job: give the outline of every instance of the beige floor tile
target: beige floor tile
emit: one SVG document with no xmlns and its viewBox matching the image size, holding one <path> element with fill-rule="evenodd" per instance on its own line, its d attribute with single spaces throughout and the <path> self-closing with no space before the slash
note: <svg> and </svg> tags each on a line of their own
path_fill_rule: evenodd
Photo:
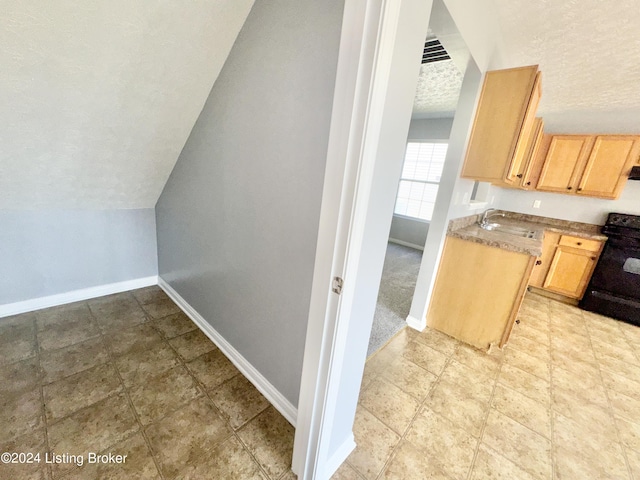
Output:
<svg viewBox="0 0 640 480">
<path fill-rule="evenodd" d="M 152 286 L 134 290 L 130 292 L 136 299 L 141 305 L 152 303 L 163 300 L 170 299 L 166 294 L 158 285 Z"/>
<path fill-rule="evenodd" d="M 206 397 L 200 397 L 147 428 L 146 433 L 153 451 L 156 455 L 163 473 L 167 478 L 172 478 L 187 466 L 199 458 L 211 456 L 214 449 L 224 442 L 233 433 L 217 410 Z"/>
<path fill-rule="evenodd" d="M 3 352 L 0 356 L 0 365 L 4 365 L 27 359 L 35 356 L 36 352 L 36 344 L 35 325 L 32 317 L 27 317 L 24 322 L 15 321 L 5 324 L 0 324 L 0 352 Z"/>
<path fill-rule="evenodd" d="M 640 479 L 640 451 L 626 450 L 626 454 L 633 477 L 636 480 Z"/>
<path fill-rule="evenodd" d="M 332 476 L 330 480 L 362 480 L 362 478 L 358 472 L 346 462 L 344 462 Z"/>
<path fill-rule="evenodd" d="M 552 372 L 552 397 L 554 408 L 561 412 L 565 409 L 571 409 L 576 403 L 585 404 L 595 404 L 607 408 L 608 402 L 605 389 L 602 385 L 601 378 L 597 370 L 585 370 L 579 374 L 567 371 L 561 368 L 554 368 Z"/>
<path fill-rule="evenodd" d="M 476 372 L 490 378 L 494 378 L 497 374 L 501 364 L 504 354 L 499 351 L 491 353 L 484 352 L 468 345 L 460 344 L 453 355 L 452 359 L 472 369 Z"/>
<path fill-rule="evenodd" d="M 294 474 L 293 471 L 289 470 L 281 477 L 280 478 L 279 480 L 296 480 L 298 479 L 297 475 Z M 331 478 L 333 479 L 334 477 L 332 476 Z M 360 480 L 362 479 L 357 479 Z"/>
<path fill-rule="evenodd" d="M 291 468 L 294 433 L 294 428 L 272 405 L 262 412 L 238 431 L 238 436 L 263 469 L 271 479 L 278 479 Z"/>
<path fill-rule="evenodd" d="M 265 398 L 244 376 L 238 375 L 214 389 L 209 391 L 209 395 L 233 428 L 238 429 L 269 406 L 269 402 Z"/>
<path fill-rule="evenodd" d="M 535 480 L 535 477 L 523 470 L 515 464 L 496 452 L 485 446 L 481 445 L 474 463 L 471 478 L 470 480 Z"/>
<path fill-rule="evenodd" d="M 150 303 L 143 304 L 142 307 L 145 312 L 153 319 L 157 319 L 181 312 L 180 308 L 170 299 L 168 297 L 156 300 Z"/>
<path fill-rule="evenodd" d="M 626 478 L 627 471 L 622 450 L 615 429 L 594 435 L 592 430 L 587 429 L 588 425 L 578 423 L 558 413 L 554 413 L 554 441 L 556 468 L 560 478 Z M 591 423 L 594 424 L 599 420 L 595 419 Z M 582 474 L 588 475 L 583 477 L 577 476 Z"/>
<path fill-rule="evenodd" d="M 466 430 L 456 426 L 449 421 L 426 407 L 420 413 L 409 429 L 405 439 L 411 443 L 442 470 L 453 478 L 466 478 L 472 464 L 478 440 L 467 432 Z"/>
<path fill-rule="evenodd" d="M 380 420 L 399 434 L 402 435 L 408 426 L 418 409 L 419 403 L 411 396 L 392 384 L 382 379 L 376 379 L 361 397 L 360 404 L 372 413 Z"/>
<path fill-rule="evenodd" d="M 169 340 L 169 342 L 183 359 L 186 361 L 190 361 L 201 355 L 217 348 L 207 336 L 198 329 Z"/>
<path fill-rule="evenodd" d="M 424 480 L 450 480 L 452 479 L 440 470 L 430 457 L 427 457 L 419 450 L 409 442 L 403 441 L 400 445 L 397 451 L 379 478 L 382 480 L 419 479 Z"/>
<path fill-rule="evenodd" d="M 27 480 L 36 479 L 41 480 L 47 478 L 47 470 L 44 457 L 46 450 L 45 432 L 44 429 L 39 429 L 20 436 L 8 442 L 0 444 L 0 452 L 13 454 L 17 453 L 34 454 L 41 454 L 37 462 L 33 456 L 29 460 L 33 463 L 4 463 L 0 464 L 0 472 L 1 478 L 6 479 Z"/>
<path fill-rule="evenodd" d="M 550 479 L 552 475 L 551 450 L 551 442 L 547 439 L 531 430 L 507 416 L 497 411 L 492 409 L 489 414 L 485 428 L 482 441 L 490 448 L 500 453 L 505 457 L 535 477 L 541 479 Z"/>
<path fill-rule="evenodd" d="M 358 407 L 354 424 L 353 431 L 357 447 L 348 458 L 348 463 L 367 479 L 375 479 L 380 473 L 393 450 L 400 440 L 400 436 L 380 421 L 372 414 L 362 407 Z"/>
<path fill-rule="evenodd" d="M 416 331 L 408 327 L 404 327 L 393 336 L 390 341 L 385 344 L 382 350 L 384 350 L 386 354 L 392 354 L 395 356 L 400 355 L 404 352 L 406 348 L 414 339 L 417 333 Z"/>
<path fill-rule="evenodd" d="M 114 356 L 118 356 L 127 354 L 131 352 L 146 350 L 158 342 L 162 340 L 160 334 L 152 327 L 146 323 L 119 330 L 115 330 L 109 333 L 105 338 L 108 347 Z"/>
<path fill-rule="evenodd" d="M 97 402 L 114 394 L 122 389 L 121 381 L 114 367 L 110 364 L 106 363 L 46 385 L 43 389 L 46 416 L 49 423 L 54 422 L 74 412 Z"/>
<path fill-rule="evenodd" d="M 214 388 L 220 385 L 226 381 L 241 373 L 222 352 L 217 348 L 202 355 L 187 363 L 187 366 L 193 375 L 208 389 Z"/>
<path fill-rule="evenodd" d="M 419 401 L 424 400 L 437 377 L 431 373 L 409 361 L 406 357 L 399 356 L 388 365 L 381 373 L 382 377 Z"/>
<path fill-rule="evenodd" d="M 471 382 L 475 385 L 480 383 L 486 385 L 485 390 L 489 391 L 494 382 L 494 375 L 490 370 L 488 374 L 485 369 L 474 369 L 453 359 L 451 359 L 440 376 L 441 381 L 464 384 Z"/>
<path fill-rule="evenodd" d="M 15 395 L 17 393 L 37 387 L 40 383 L 41 379 L 41 375 L 39 370 L 37 358 L 33 357 L 28 359 L 6 365 L 0 367 L 0 399 Z"/>
<path fill-rule="evenodd" d="M 608 357 L 632 364 L 638 365 L 639 363 L 637 358 L 629 345 L 625 342 L 621 344 L 619 341 L 613 343 L 613 344 L 592 339 L 592 345 L 595 355 L 598 360 Z"/>
<path fill-rule="evenodd" d="M 456 425 L 465 429 L 474 436 L 479 437 L 489 406 L 491 392 L 493 385 L 488 383 L 478 382 L 471 380 L 463 384 L 440 380 L 430 393 L 425 403 L 431 409 L 448 419 Z"/>
<path fill-rule="evenodd" d="M 165 338 L 172 338 L 197 329 L 197 327 L 185 313 L 181 312 L 154 320 L 153 325 L 163 334 Z"/>
<path fill-rule="evenodd" d="M 621 417 L 616 417 L 615 420 L 622 444 L 629 449 L 635 450 L 640 452 L 640 424 Z M 636 417 L 635 422 L 639 421 L 640 419 Z"/>
<path fill-rule="evenodd" d="M 128 480 L 133 479 L 145 480 L 160 479 L 160 475 L 157 469 L 144 439 L 141 434 L 137 433 L 130 438 L 109 448 L 104 452 L 100 452 L 101 455 L 109 454 L 127 456 L 122 463 L 113 462 L 109 463 L 86 463 L 79 469 L 75 470 L 67 476 L 64 476 L 64 480 L 93 480 L 98 479 L 121 480 Z"/>
<path fill-rule="evenodd" d="M 44 425 L 43 410 L 40 388 L 36 387 L 31 389 L 22 391 L 11 396 L 0 397 L 0 442 L 3 443 L 29 432 L 38 429 Z"/>
<path fill-rule="evenodd" d="M 44 375 L 44 383 L 50 383 L 60 379 L 77 373 L 107 362 L 109 357 L 105 346 L 100 336 L 60 349 L 43 352 L 40 357 L 41 365 Z"/>
<path fill-rule="evenodd" d="M 507 364 L 503 364 L 498 379 L 498 383 L 506 386 L 542 404 L 549 405 L 551 400 L 550 385 L 549 381 L 542 379 L 520 369 Z"/>
<path fill-rule="evenodd" d="M 445 365 L 447 360 L 447 356 L 440 352 L 434 349 L 416 341 L 410 341 L 403 351 L 402 355 L 406 358 L 419 366 L 436 375 L 440 374 Z"/>
<path fill-rule="evenodd" d="M 235 437 L 231 437 L 215 450 L 210 457 L 201 459 L 202 461 L 188 467 L 181 471 L 177 478 L 185 480 L 201 480 L 206 478 L 217 479 L 252 480 L 266 480 L 259 467 L 248 452 Z"/>
<path fill-rule="evenodd" d="M 550 380 L 550 367 L 548 363 L 543 361 L 538 358 L 517 350 L 512 350 L 506 349 L 504 361 L 506 364 L 518 368 L 549 382 Z"/>
<path fill-rule="evenodd" d="M 613 410 L 618 415 L 624 417 L 632 421 L 638 421 L 640 418 L 640 398 L 631 397 L 615 391 L 611 390 L 608 394 Z"/>
<path fill-rule="evenodd" d="M 201 394 L 195 382 L 183 366 L 178 366 L 150 379 L 143 384 L 131 388 L 130 393 L 131 400 L 142 423 L 146 425 L 159 419 L 195 398 Z"/>
<path fill-rule="evenodd" d="M 137 385 L 142 385 L 154 377 L 159 375 L 175 367 L 180 363 L 178 358 L 174 351 L 165 342 L 158 342 L 153 344 L 147 350 L 135 350 L 128 354 L 116 358 L 114 362 L 126 386 L 131 388 Z"/>
<path fill-rule="evenodd" d="M 637 365 L 628 363 L 609 357 L 604 357 L 598 360 L 601 369 L 612 373 L 626 377 L 626 378 L 635 382 L 640 383 L 640 369 Z"/>
<path fill-rule="evenodd" d="M 414 339 L 414 340 L 441 352 L 450 357 L 455 351 L 460 342 L 446 334 L 438 331 L 427 326 L 423 332 L 418 332 Z"/>
<path fill-rule="evenodd" d="M 635 398 L 640 398 L 640 383 L 631 380 L 626 377 L 603 369 L 601 373 L 602 374 L 603 382 L 606 388 Z"/>
<path fill-rule="evenodd" d="M 40 310 L 34 313 L 36 314 L 38 331 L 44 331 L 55 325 L 71 324 L 80 321 L 92 322 L 93 319 L 87 303 L 85 302 L 77 302 L 69 304 L 63 305 Z"/>
<path fill-rule="evenodd" d="M 521 323 L 515 325 L 511 334 L 512 338 L 521 337 L 537 343 L 545 345 L 548 347 L 550 346 L 549 330 L 547 322 L 543 324 L 532 322 L 521 321 Z"/>
<path fill-rule="evenodd" d="M 551 416 L 549 406 L 535 401 L 515 391 L 498 384 L 494 391 L 492 402 L 493 407 L 500 412 L 546 438 L 551 438 Z"/>
<path fill-rule="evenodd" d="M 545 343 L 541 343 L 530 339 L 524 336 L 516 334 L 512 336 L 507 345 L 507 349 L 516 349 L 535 357 L 536 357 L 545 362 L 549 362 L 550 358 L 550 347 Z"/>
<path fill-rule="evenodd" d="M 100 452 L 117 444 L 134 433 L 139 428 L 124 394 L 120 394 L 109 398 L 77 412 L 61 421 L 48 426 L 49 447 L 51 451 L 68 453 L 74 455 L 85 455 L 89 452 Z M 57 472 L 69 470 L 73 465 L 63 464 L 55 468 Z M 57 476 L 55 471 L 53 476 Z"/>
</svg>

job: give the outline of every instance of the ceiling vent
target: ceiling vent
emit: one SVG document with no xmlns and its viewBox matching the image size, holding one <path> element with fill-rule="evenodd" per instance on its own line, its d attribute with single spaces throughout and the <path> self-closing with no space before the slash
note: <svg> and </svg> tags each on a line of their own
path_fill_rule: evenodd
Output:
<svg viewBox="0 0 640 480">
<path fill-rule="evenodd" d="M 421 64 L 432 63 L 451 59 L 450 57 L 438 39 L 434 37 L 431 37 L 426 40 L 423 52 L 422 60 Z"/>
</svg>

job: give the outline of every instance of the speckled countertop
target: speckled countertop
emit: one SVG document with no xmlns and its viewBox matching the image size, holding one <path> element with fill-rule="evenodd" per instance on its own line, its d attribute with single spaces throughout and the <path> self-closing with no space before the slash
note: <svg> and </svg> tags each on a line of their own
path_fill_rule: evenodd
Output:
<svg viewBox="0 0 640 480">
<path fill-rule="evenodd" d="M 497 210 L 494 214 L 504 214 L 504 216 L 491 216 L 488 222 L 496 222 L 502 225 L 523 228 L 536 232 L 535 238 L 528 238 L 498 231 L 486 231 L 477 224 L 482 215 L 473 215 L 457 219 L 451 220 L 448 229 L 448 235 L 457 238 L 520 253 L 524 253 L 538 257 L 542 254 L 542 243 L 544 230 L 596 240 L 604 241 L 608 238 L 600 233 L 600 226 L 589 224 L 523 214 L 501 210 Z"/>
</svg>

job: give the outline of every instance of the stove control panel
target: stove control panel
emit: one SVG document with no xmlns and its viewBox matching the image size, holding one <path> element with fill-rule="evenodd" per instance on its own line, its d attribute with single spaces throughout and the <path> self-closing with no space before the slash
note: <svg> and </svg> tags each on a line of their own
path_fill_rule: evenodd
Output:
<svg viewBox="0 0 640 480">
<path fill-rule="evenodd" d="M 618 213 L 610 213 L 608 219 L 606 223 L 607 226 L 616 226 L 627 227 L 627 228 L 640 230 L 640 216 Z"/>
</svg>

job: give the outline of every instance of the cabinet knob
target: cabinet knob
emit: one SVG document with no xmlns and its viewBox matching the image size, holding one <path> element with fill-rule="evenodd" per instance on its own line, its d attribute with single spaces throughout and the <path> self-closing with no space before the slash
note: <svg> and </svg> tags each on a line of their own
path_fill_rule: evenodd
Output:
<svg viewBox="0 0 640 480">
<path fill-rule="evenodd" d="M 577 191 L 582 191 L 583 189 L 582 188 L 578 188 Z"/>
<path fill-rule="evenodd" d="M 523 174 L 517 174 L 517 176 L 516 174 L 517 178 L 522 178 L 523 176 Z"/>
<path fill-rule="evenodd" d="M 572 188 L 573 187 L 569 186 L 568 185 L 567 190 L 572 190 Z"/>
<path fill-rule="evenodd" d="M 531 185 L 531 181 L 525 183 L 527 184 L 525 185 L 530 186 Z"/>
<path fill-rule="evenodd" d="M 537 265 L 541 265 L 542 263 L 542 261 L 540 260 L 538 260 L 534 263 Z"/>
<path fill-rule="evenodd" d="M 580 246 L 582 245 L 582 242 L 577 242 L 577 245 Z"/>
</svg>

